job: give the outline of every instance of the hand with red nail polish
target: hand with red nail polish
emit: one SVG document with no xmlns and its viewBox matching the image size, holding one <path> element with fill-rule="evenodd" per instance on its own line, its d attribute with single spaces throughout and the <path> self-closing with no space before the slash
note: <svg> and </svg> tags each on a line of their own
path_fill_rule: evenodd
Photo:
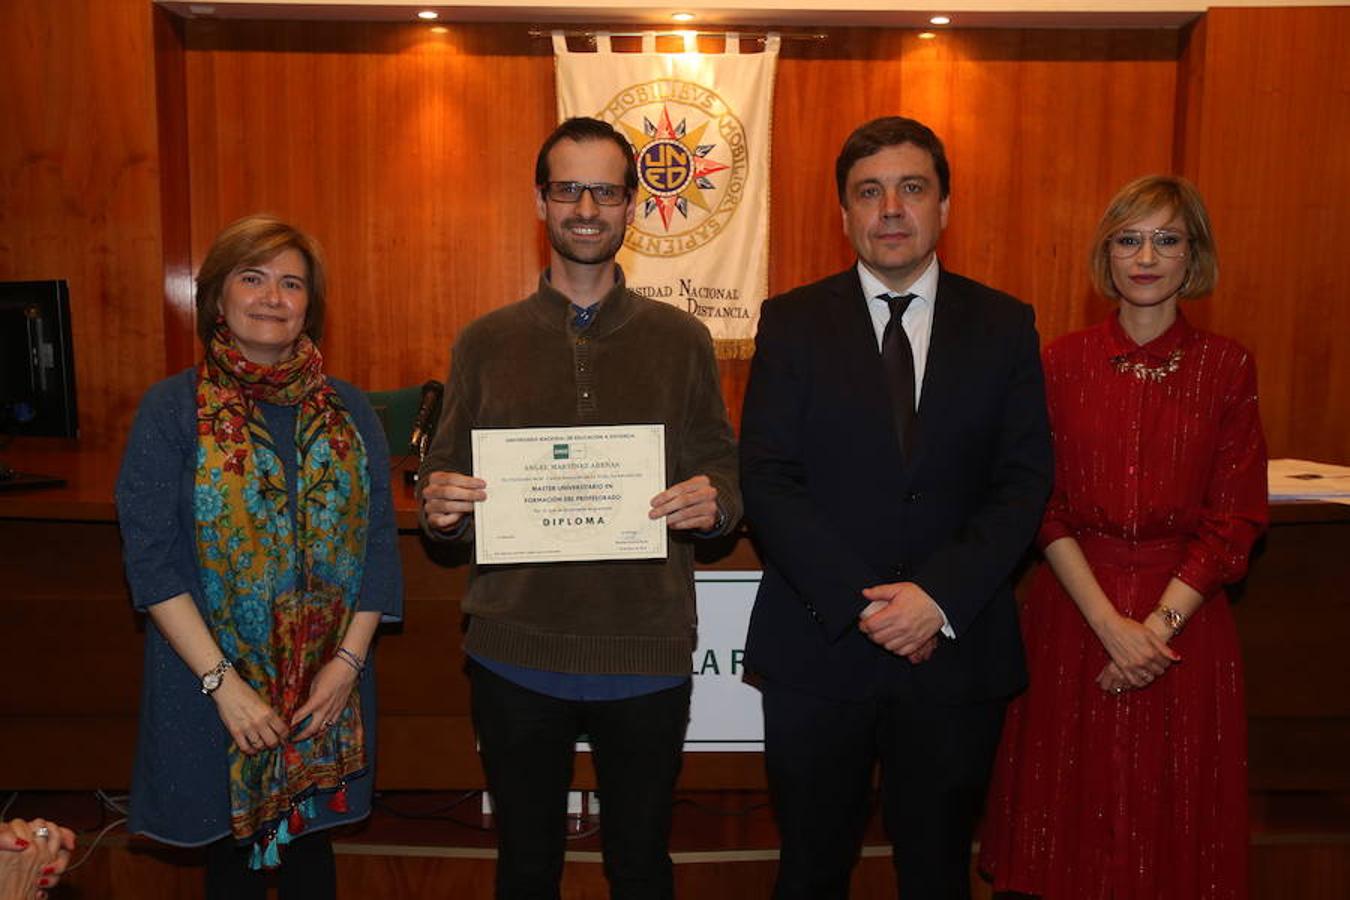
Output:
<svg viewBox="0 0 1350 900">
<path fill-rule="evenodd" d="M 0 851 L 6 851 L 19 852 L 27 849 L 29 845 L 29 841 L 18 836 L 17 832 L 8 823 L 0 822 Z"/>
<path fill-rule="evenodd" d="M 0 900 L 26 899 L 45 893 L 45 889 L 54 887 L 69 864 L 75 841 L 73 831 L 41 818 L 29 820 L 15 819 L 7 823 L 0 822 Z"/>
</svg>

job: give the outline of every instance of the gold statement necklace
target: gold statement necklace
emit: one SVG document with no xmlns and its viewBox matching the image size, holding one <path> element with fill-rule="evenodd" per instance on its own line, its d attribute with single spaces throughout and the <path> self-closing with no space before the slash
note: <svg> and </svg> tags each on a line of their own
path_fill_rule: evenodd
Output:
<svg viewBox="0 0 1350 900">
<path fill-rule="evenodd" d="M 1117 373 L 1131 375 L 1143 381 L 1161 382 L 1169 376 L 1178 371 L 1184 352 L 1178 348 L 1170 352 L 1165 360 L 1155 365 L 1147 362 L 1137 361 L 1130 361 L 1127 354 L 1120 354 L 1110 358 L 1110 362 Z"/>
</svg>

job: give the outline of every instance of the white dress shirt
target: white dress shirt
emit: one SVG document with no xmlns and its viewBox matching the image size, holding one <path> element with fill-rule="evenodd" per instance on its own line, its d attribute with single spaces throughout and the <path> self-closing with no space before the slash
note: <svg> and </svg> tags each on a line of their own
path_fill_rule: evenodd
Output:
<svg viewBox="0 0 1350 900">
<path fill-rule="evenodd" d="M 935 254 L 927 267 L 906 292 L 916 295 L 904 313 L 901 322 L 910 343 L 914 365 L 915 409 L 919 410 L 927 356 L 931 335 L 939 271 L 938 261 Z M 897 295 L 869 270 L 861 260 L 856 265 L 875 332 L 878 349 L 880 353 L 885 328 L 890 318 L 890 307 L 884 297 Z"/>
<path fill-rule="evenodd" d="M 921 393 L 931 335 L 939 272 L 939 265 L 935 254 L 923 272 L 905 292 L 916 295 L 902 315 L 901 323 L 911 346 L 914 368 L 915 410 L 920 408 Z M 898 295 L 888 287 L 859 260 L 857 269 L 876 337 L 878 353 L 882 351 L 883 334 L 891 316 L 890 307 L 885 297 Z M 945 613 L 933 598 L 943 618 L 941 633 L 954 640 L 956 635 Z"/>
</svg>

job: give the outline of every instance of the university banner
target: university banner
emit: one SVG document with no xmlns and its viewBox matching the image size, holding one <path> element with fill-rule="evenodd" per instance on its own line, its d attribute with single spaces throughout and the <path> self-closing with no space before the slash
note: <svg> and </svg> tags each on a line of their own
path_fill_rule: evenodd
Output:
<svg viewBox="0 0 1350 900">
<path fill-rule="evenodd" d="M 685 309 L 707 325 L 716 341 L 720 358 L 749 358 L 761 304 L 767 292 L 768 238 L 768 187 L 774 78 L 780 40 L 776 33 L 765 37 L 763 52 L 741 53 L 739 34 L 728 33 L 723 54 L 696 53 L 692 34 L 686 37 L 686 53 L 656 53 L 654 32 L 643 33 L 641 52 L 614 52 L 607 32 L 595 35 L 596 52 L 569 52 L 562 32 L 553 33 L 559 117 L 592 116 L 612 123 L 635 147 L 639 177 L 635 216 L 619 256 L 630 288 L 641 294 Z"/>
</svg>

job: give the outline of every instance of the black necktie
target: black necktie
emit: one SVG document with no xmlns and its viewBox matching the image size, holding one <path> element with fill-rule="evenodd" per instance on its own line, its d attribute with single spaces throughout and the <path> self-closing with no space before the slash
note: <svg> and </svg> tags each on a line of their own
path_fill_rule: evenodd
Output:
<svg viewBox="0 0 1350 900">
<path fill-rule="evenodd" d="M 912 349 L 907 335 L 901 323 L 902 316 L 916 295 L 906 294 L 901 296 L 879 295 L 890 306 L 890 318 L 884 329 L 882 341 L 882 359 L 888 378 L 888 386 L 891 396 L 896 432 L 903 452 L 909 457 L 913 434 L 915 383 L 915 375 Z"/>
</svg>

